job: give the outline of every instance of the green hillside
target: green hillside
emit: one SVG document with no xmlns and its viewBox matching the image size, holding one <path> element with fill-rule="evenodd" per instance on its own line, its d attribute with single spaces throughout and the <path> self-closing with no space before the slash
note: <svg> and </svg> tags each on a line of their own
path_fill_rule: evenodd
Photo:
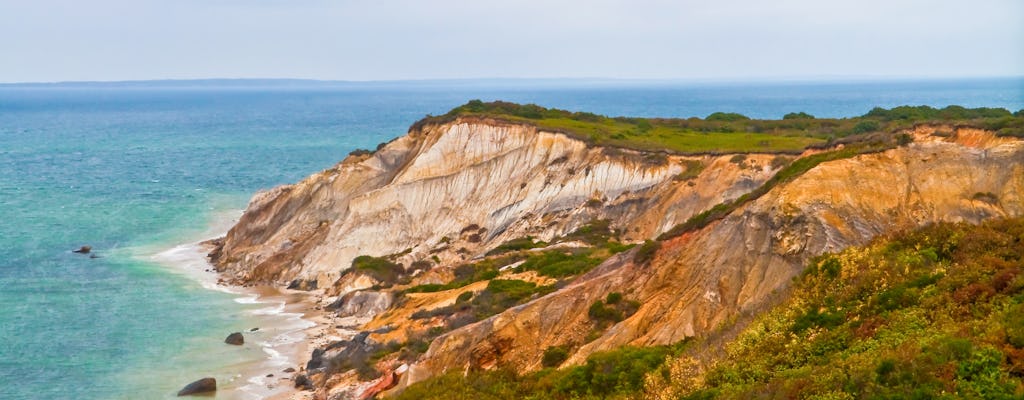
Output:
<svg viewBox="0 0 1024 400">
<path fill-rule="evenodd" d="M 587 399 L 616 398 L 699 399 L 767 398 L 845 399 L 960 398 L 1007 399 L 1024 397 L 1024 219 L 997 220 L 980 226 L 961 224 L 940 224 L 874 241 L 870 245 L 820 257 L 795 281 L 789 298 L 748 325 L 720 354 L 703 350 L 699 341 L 649 348 L 625 348 L 612 352 L 595 354 L 583 365 L 558 369 L 550 368 L 520 376 L 508 370 L 455 372 L 409 386 L 399 399 Z M 557 365 L 561 355 L 556 348 L 544 353 L 544 364 Z"/>
</svg>

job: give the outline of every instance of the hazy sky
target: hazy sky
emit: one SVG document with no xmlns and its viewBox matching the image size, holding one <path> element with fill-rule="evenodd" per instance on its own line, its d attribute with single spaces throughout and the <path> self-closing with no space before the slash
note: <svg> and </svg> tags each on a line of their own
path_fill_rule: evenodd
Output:
<svg viewBox="0 0 1024 400">
<path fill-rule="evenodd" d="M 523 77 L 589 77 L 675 79 L 751 79 L 774 78 L 995 76 L 1024 75 L 1024 0 L 780 0 L 671 1 L 667 0 L 363 0 L 0 0 L 0 82 L 193 78 L 304 78 L 342 80 Z"/>
</svg>

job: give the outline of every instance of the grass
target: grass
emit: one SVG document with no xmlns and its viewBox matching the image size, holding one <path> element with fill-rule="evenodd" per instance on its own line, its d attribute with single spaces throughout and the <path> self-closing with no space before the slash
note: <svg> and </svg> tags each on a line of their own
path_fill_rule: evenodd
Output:
<svg viewBox="0 0 1024 400">
<path fill-rule="evenodd" d="M 574 112 L 546 108 L 531 104 L 523 105 L 498 101 L 486 103 L 478 100 L 473 100 L 441 116 L 428 117 L 414 124 L 412 129 L 419 129 L 426 125 L 450 122 L 459 117 L 474 116 L 527 124 L 549 131 L 560 132 L 596 145 L 647 151 L 683 154 L 764 153 L 798 153 L 809 147 L 820 147 L 834 140 L 858 134 L 877 132 L 893 132 L 910 127 L 917 123 L 932 122 L 966 124 L 993 130 L 1002 135 L 1024 135 L 1024 115 L 997 108 L 981 108 L 971 109 L 955 106 L 938 109 L 925 106 L 917 107 L 897 107 L 889 110 L 877 108 L 861 117 L 838 119 L 814 118 L 802 112 L 780 120 L 757 120 L 733 113 L 715 113 L 704 119 L 696 118 L 683 119 L 610 117 L 584 112 Z"/>
</svg>

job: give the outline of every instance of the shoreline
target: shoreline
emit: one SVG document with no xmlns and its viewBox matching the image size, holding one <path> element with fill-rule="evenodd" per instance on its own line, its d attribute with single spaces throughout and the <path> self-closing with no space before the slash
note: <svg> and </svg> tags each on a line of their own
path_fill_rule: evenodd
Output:
<svg viewBox="0 0 1024 400">
<path fill-rule="evenodd" d="M 259 307 L 244 311 L 257 325 L 241 330 L 247 345 L 257 345 L 264 355 L 261 359 L 226 366 L 222 372 L 229 372 L 232 378 L 225 382 L 219 382 L 215 397 L 223 399 L 268 400 L 304 399 L 308 396 L 294 387 L 294 376 L 304 372 L 314 341 L 325 336 L 328 327 L 327 318 L 317 305 L 319 293 L 296 291 L 266 285 L 250 286 L 225 284 L 207 258 L 209 247 L 206 241 L 223 236 L 237 220 L 240 209 L 216 213 L 211 219 L 209 228 L 200 236 L 204 239 L 190 241 L 143 255 L 147 259 L 184 275 L 206 289 L 235 295 L 234 303 Z M 286 368 L 294 368 L 295 372 L 285 373 Z M 181 382 L 182 387 L 190 382 Z M 232 332 L 224 332 L 225 337 Z"/>
</svg>

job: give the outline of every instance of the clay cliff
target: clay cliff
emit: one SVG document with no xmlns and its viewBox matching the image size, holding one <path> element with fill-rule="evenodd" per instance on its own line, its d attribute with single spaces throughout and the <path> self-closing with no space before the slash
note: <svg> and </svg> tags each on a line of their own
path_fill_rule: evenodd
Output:
<svg viewBox="0 0 1024 400">
<path fill-rule="evenodd" d="M 756 188 L 773 173 L 770 154 L 749 156 L 743 166 L 729 161 L 729 156 L 687 157 L 610 148 L 596 148 L 562 134 L 540 131 L 536 127 L 478 118 L 461 118 L 451 123 L 423 127 L 391 142 L 372 154 L 353 154 L 333 168 L 317 173 L 294 185 L 282 186 L 255 196 L 237 225 L 230 230 L 216 256 L 217 268 L 236 283 L 288 283 L 297 280 L 322 288 L 342 283 L 336 281 L 358 255 L 383 256 L 402 253 L 398 260 L 409 265 L 416 261 L 437 258 L 436 264 L 448 264 L 474 258 L 506 241 L 527 236 L 549 241 L 595 219 L 606 219 L 623 230 L 626 240 L 644 240 L 688 219 L 693 213 Z M 673 179 L 690 168 L 706 171 L 697 178 L 685 181 Z M 333 290 L 332 295 L 369 286 L 371 282 L 345 282 L 351 285 Z"/>
<path fill-rule="evenodd" d="M 235 283 L 263 283 L 317 291 L 355 329 L 365 333 L 323 348 L 306 369 L 322 398 L 369 394 L 352 373 L 341 378 L 337 366 L 371 344 L 411 341 L 415 331 L 446 326 L 452 327 L 429 341 L 427 352 L 409 359 L 393 358 L 370 368 L 387 369 L 370 395 L 397 381 L 398 388 L 449 371 L 510 366 L 520 371 L 539 370 L 544 350 L 558 345 L 569 350 L 566 366 L 581 362 L 591 353 L 627 345 L 667 344 L 710 333 L 770 306 L 811 257 L 867 242 L 874 237 L 939 221 L 969 221 L 1024 214 L 1024 142 L 977 128 L 921 125 L 905 131 L 909 143 L 821 163 L 740 205 L 720 219 L 651 245 L 611 254 L 592 270 L 562 281 L 507 266 L 497 276 L 552 288 L 495 315 L 463 325 L 443 325 L 437 318 L 411 318 L 411 314 L 453 306 L 464 291 L 478 294 L 488 287 L 486 279 L 431 293 L 406 293 L 411 286 L 452 282 L 455 266 L 492 259 L 498 246 L 523 238 L 552 243 L 551 248 L 579 246 L 565 238 L 593 221 L 606 221 L 618 241 L 638 244 L 655 238 L 699 213 L 758 189 L 793 158 L 810 156 L 821 149 L 793 157 L 768 154 L 690 156 L 595 146 L 565 134 L 503 120 L 469 116 L 442 123 L 420 125 L 374 152 L 356 152 L 334 167 L 294 184 L 256 195 L 243 216 L 211 255 L 219 271 Z M 614 292 L 637 306 L 613 324 L 596 324 L 591 309 Z M 379 257 L 400 266 L 401 279 L 391 281 L 352 268 L 359 256 Z"/>
</svg>

